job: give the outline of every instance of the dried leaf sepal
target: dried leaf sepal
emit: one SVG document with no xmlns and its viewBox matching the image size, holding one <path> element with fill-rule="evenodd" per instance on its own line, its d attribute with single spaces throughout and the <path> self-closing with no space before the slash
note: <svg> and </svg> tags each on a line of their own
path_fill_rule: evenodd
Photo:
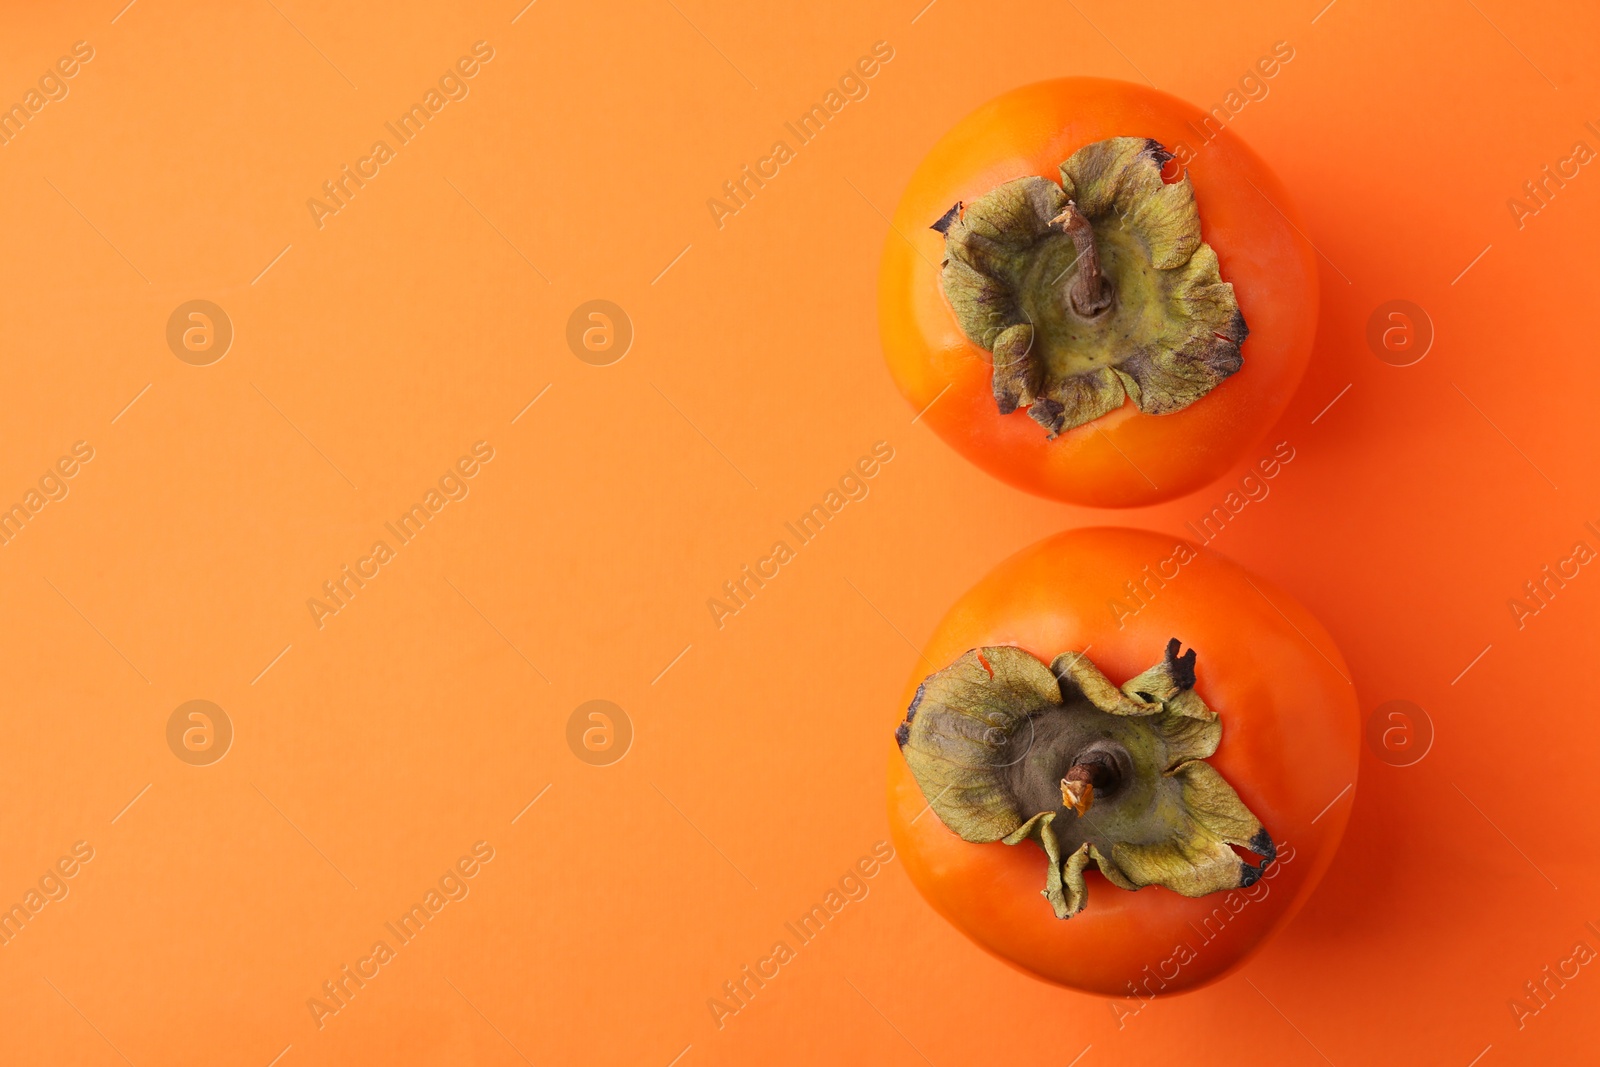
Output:
<svg viewBox="0 0 1600 1067">
<path fill-rule="evenodd" d="M 896 734 L 901 750 L 934 814 L 965 841 L 1013 844 L 1033 839 L 1049 857 L 1044 893 L 1059 918 L 1071 918 L 1087 905 L 1083 872 L 1091 861 L 1112 884 L 1129 891 L 1156 884 L 1191 897 L 1254 884 L 1276 855 L 1272 838 L 1228 782 L 1206 762 L 1221 742 L 1222 723 L 1195 691 L 1195 653 L 1173 639 L 1160 662 L 1118 688 L 1083 653 L 1064 652 L 1048 666 L 1015 646 L 994 646 L 971 650 L 924 681 Z M 1232 849 L 1237 844 L 1262 857 L 1259 864 L 1248 863 Z"/>
<path fill-rule="evenodd" d="M 946 256 L 940 271 L 942 288 L 966 337 L 993 354 L 992 388 L 1001 415 L 1022 407 L 1053 436 L 1096 419 L 1130 400 L 1145 414 L 1167 414 L 1194 403 L 1242 366 L 1241 347 L 1248 333 L 1231 284 L 1221 279 L 1216 254 L 1201 238 L 1199 215 L 1189 175 L 1167 184 L 1160 175 L 1172 155 L 1155 140 L 1120 136 L 1085 146 L 1060 165 L 1060 183 L 1032 175 L 1004 183 L 969 204 L 957 204 L 932 226 L 946 238 Z"/>
</svg>

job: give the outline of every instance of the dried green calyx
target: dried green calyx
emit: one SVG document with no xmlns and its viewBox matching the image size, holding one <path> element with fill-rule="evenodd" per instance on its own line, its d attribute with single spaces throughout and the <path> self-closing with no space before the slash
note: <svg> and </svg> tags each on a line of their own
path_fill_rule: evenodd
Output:
<svg viewBox="0 0 1600 1067">
<path fill-rule="evenodd" d="M 974 649 L 925 679 L 895 737 L 931 809 L 946 826 L 968 842 L 1017 844 L 1031 837 L 1050 857 L 1044 892 L 1058 918 L 1071 918 L 1087 904 L 1083 871 L 1092 861 L 1112 884 L 1129 891 L 1156 884 L 1190 897 L 1254 884 L 1277 852 L 1270 835 L 1219 773 L 1206 762 L 1221 742 L 1222 723 L 1194 691 L 1195 652 L 1178 655 L 1180 644 L 1173 638 L 1160 663 L 1117 688 L 1082 653 L 1064 652 L 1048 667 L 1022 649 L 1004 645 Z M 1235 844 L 1262 857 L 1258 866 L 1239 857 Z"/>
<path fill-rule="evenodd" d="M 933 226 L 946 237 L 946 258 L 941 269 L 942 288 L 967 338 L 993 353 L 993 390 L 1001 415 L 1022 407 L 1053 436 L 1104 415 L 1130 399 L 1144 413 L 1165 415 L 1195 402 L 1242 366 L 1240 348 L 1248 333 L 1231 284 L 1221 280 L 1215 252 L 1201 240 L 1199 216 L 1189 177 L 1165 184 L 1160 171 L 1172 157 L 1157 141 L 1121 136 L 1080 148 L 1060 166 L 1061 185 L 1035 175 L 1007 182 L 970 204 L 957 205 Z"/>
</svg>

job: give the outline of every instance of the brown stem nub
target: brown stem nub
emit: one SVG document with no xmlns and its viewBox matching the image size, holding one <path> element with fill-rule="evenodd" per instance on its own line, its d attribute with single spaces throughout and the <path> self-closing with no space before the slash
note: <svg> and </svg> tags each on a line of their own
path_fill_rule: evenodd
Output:
<svg viewBox="0 0 1600 1067">
<path fill-rule="evenodd" d="M 1060 783 L 1063 805 L 1073 810 L 1080 817 L 1084 816 L 1092 804 L 1097 787 L 1103 790 L 1113 783 L 1115 771 L 1105 763 L 1098 760 L 1079 762 L 1070 767 Z"/>
<path fill-rule="evenodd" d="M 1052 224 L 1060 225 L 1073 242 L 1077 253 L 1076 264 L 1078 269 L 1068 291 L 1068 302 L 1074 312 L 1085 318 L 1093 318 L 1107 310 L 1113 301 L 1114 290 L 1102 273 L 1092 225 L 1084 214 L 1069 199 L 1065 210 L 1052 220 Z"/>
</svg>

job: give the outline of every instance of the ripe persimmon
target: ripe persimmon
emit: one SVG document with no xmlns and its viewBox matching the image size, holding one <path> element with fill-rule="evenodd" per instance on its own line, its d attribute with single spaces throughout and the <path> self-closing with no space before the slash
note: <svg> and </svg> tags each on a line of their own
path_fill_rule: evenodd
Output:
<svg viewBox="0 0 1600 1067">
<path fill-rule="evenodd" d="M 1148 998 L 1211 982 L 1239 964 L 1298 910 L 1331 863 L 1353 802 L 1361 725 L 1349 674 L 1325 629 L 1287 595 L 1223 558 L 1174 537 L 1130 529 L 1094 528 L 1056 534 L 1005 561 L 959 600 L 933 633 L 897 714 L 889 766 L 889 813 L 894 843 L 914 884 L 935 909 L 981 946 L 1025 971 L 1062 985 L 1103 995 Z"/>
<path fill-rule="evenodd" d="M 958 123 L 921 162 L 898 206 L 882 257 L 879 303 L 882 342 L 893 378 L 922 419 L 959 452 L 990 473 L 1030 493 L 1106 508 L 1145 505 L 1188 493 L 1226 472 L 1282 413 L 1306 370 L 1316 326 L 1318 297 L 1316 253 L 1290 217 L 1287 193 L 1261 160 L 1229 131 L 1210 131 L 1206 113 L 1154 89 L 1104 79 L 1066 78 L 1020 88 L 991 101 Z"/>
</svg>

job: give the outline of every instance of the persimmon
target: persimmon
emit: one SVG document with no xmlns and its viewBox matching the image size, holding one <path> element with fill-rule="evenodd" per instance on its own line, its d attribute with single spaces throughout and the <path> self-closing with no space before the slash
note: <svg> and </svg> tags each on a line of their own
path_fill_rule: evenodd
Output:
<svg viewBox="0 0 1600 1067">
<path fill-rule="evenodd" d="M 1197 489 L 1231 467 L 1282 413 L 1306 370 L 1315 330 L 1318 300 L 1316 254 L 1291 218 L 1288 194 L 1261 160 L 1228 131 L 1209 132 L 1203 111 L 1153 89 L 1104 79 L 1068 78 L 1017 88 L 958 122 L 919 165 L 898 206 L 881 261 L 879 305 L 882 342 L 891 373 L 924 422 L 974 463 L 1012 485 L 1040 495 L 1093 506 L 1138 506 L 1166 500 Z"/>
<path fill-rule="evenodd" d="M 1353 801 L 1361 725 L 1349 674 L 1329 635 L 1303 607 L 1262 579 L 1186 541 L 1151 532 L 1097 527 L 1070 531 L 1042 541 L 1005 561 L 959 600 L 933 633 L 897 714 L 889 763 L 889 813 L 894 842 L 915 885 L 934 908 L 980 946 L 1029 973 L 1082 991 L 1143 999 L 1196 987 L 1230 972 L 1297 911 L 1331 863 Z"/>
</svg>

